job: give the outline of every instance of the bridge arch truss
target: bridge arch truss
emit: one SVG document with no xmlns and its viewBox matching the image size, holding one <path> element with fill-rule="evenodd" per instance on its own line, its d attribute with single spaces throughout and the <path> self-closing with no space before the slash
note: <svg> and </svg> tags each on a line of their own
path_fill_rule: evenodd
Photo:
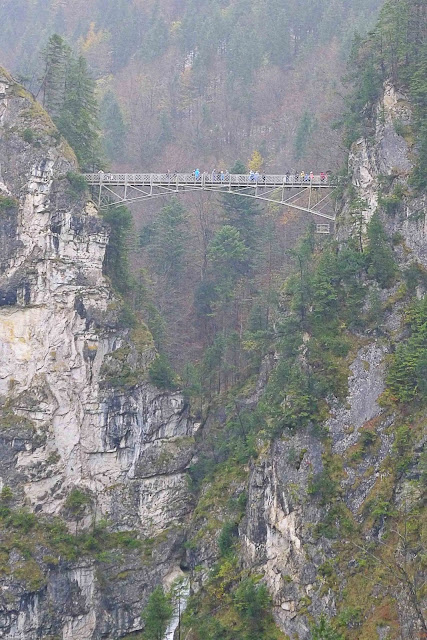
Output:
<svg viewBox="0 0 427 640">
<path fill-rule="evenodd" d="M 246 174 L 202 174 L 196 179 L 195 174 L 183 173 L 106 173 L 102 172 L 85 174 L 86 181 L 91 187 L 100 208 L 112 207 L 151 198 L 177 195 L 185 193 L 203 191 L 233 194 L 288 207 L 319 217 L 322 221 L 315 226 L 318 233 L 330 233 L 330 223 L 336 219 L 336 210 L 333 195 L 336 185 L 317 174 L 311 178 L 303 179 L 298 176 L 274 175 L 251 176 Z"/>
</svg>

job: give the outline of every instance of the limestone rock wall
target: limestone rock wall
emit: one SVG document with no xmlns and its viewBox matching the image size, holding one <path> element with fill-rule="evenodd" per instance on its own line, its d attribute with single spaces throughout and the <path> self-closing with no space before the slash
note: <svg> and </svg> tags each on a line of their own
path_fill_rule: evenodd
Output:
<svg viewBox="0 0 427 640">
<path fill-rule="evenodd" d="M 172 569 L 179 570 L 182 536 L 180 529 L 191 507 L 185 472 L 193 455 L 194 429 L 181 394 L 161 392 L 147 381 L 132 387 L 117 383 L 122 367 L 131 363 L 141 380 L 155 353 L 148 331 L 135 347 L 132 330 L 124 328 L 119 321 L 121 303 L 114 294 L 102 270 L 109 232 L 87 195 L 76 192 L 66 174 L 77 170 L 73 153 L 58 136 L 53 124 L 37 103 L 4 72 L 0 76 L 0 410 L 0 489 L 11 486 L 16 500 L 43 515 L 61 515 L 65 499 L 75 486 L 92 496 L 97 510 L 87 518 L 107 518 L 114 530 L 134 529 L 142 539 L 162 536 L 157 562 L 144 562 L 139 553 L 98 568 L 87 558 L 76 564 L 65 563 L 51 569 L 46 586 L 32 593 L 10 576 L 3 585 L 8 598 L 0 598 L 0 637 L 17 640 L 50 637 L 78 640 L 106 637 L 116 638 L 141 627 L 140 613 L 147 595 Z"/>
<path fill-rule="evenodd" d="M 363 212 L 364 227 L 378 208 L 380 196 L 400 184 L 406 190 L 409 176 L 413 166 L 415 149 L 411 135 L 406 132 L 412 118 L 412 110 L 409 98 L 390 83 L 385 83 L 382 99 L 377 104 L 372 137 L 359 139 L 352 147 L 349 157 L 349 171 L 356 194 L 365 204 Z M 425 195 L 405 200 L 402 205 L 404 214 L 384 216 L 383 221 L 391 237 L 395 233 L 401 233 L 409 250 L 413 255 L 413 259 L 427 267 L 427 255 L 426 242 L 427 226 L 425 213 L 426 207 Z M 345 207 L 337 225 L 337 235 L 338 239 L 347 237 L 358 224 L 357 220 L 350 215 L 349 208 Z"/>
<path fill-rule="evenodd" d="M 379 487 L 393 481 L 393 473 L 387 463 L 393 444 L 394 415 L 380 407 L 378 400 L 385 388 L 385 360 L 390 348 L 390 339 L 401 331 L 402 309 L 397 300 L 387 314 L 380 341 L 377 335 L 363 337 L 365 344 L 350 364 L 349 393 L 343 404 L 330 400 L 331 415 L 325 426 L 330 439 L 330 449 L 326 450 L 321 438 L 309 433 L 288 434 L 275 442 L 253 467 L 250 474 L 248 508 L 246 517 L 240 526 L 245 564 L 264 576 L 273 597 L 275 616 L 279 626 L 292 638 L 310 640 L 309 619 L 318 619 L 323 612 L 329 617 L 336 615 L 336 594 L 329 589 L 321 568 L 329 563 L 338 571 L 341 591 L 346 588 L 349 576 L 337 569 L 336 543 L 315 532 L 325 520 L 329 509 L 309 492 L 310 480 L 324 469 L 324 455 L 334 456 L 342 466 L 339 491 L 345 506 L 357 522 L 362 522 L 364 503 Z M 368 223 L 379 205 L 385 178 L 392 187 L 398 183 L 406 189 L 414 152 L 395 123 L 408 124 L 412 118 L 409 101 L 390 84 L 385 84 L 383 98 L 378 105 L 374 136 L 370 139 L 361 139 L 354 144 L 349 159 L 351 181 L 357 196 L 365 201 L 364 226 Z M 396 256 L 402 268 L 414 262 L 427 266 L 426 198 L 403 198 L 397 213 L 390 215 L 381 214 L 382 221 L 390 237 L 397 233 L 402 240 L 395 247 Z M 394 595 L 398 603 L 401 637 L 415 640 L 420 632 L 419 620 L 409 604 L 406 591 L 397 585 Z M 378 439 L 377 446 L 356 465 L 350 457 L 366 429 L 373 429 Z M 339 220 L 337 237 L 342 240 L 355 232 L 356 224 L 346 205 Z M 388 635 L 391 629 L 386 626 L 375 637 L 398 637 Z M 391 294 L 383 291 L 383 302 Z M 372 531 L 370 535 L 375 539 L 379 531 Z"/>
<path fill-rule="evenodd" d="M 276 619 L 285 632 L 305 640 L 311 637 L 306 613 L 317 619 L 322 613 L 332 616 L 336 613 L 334 593 L 324 589 L 324 584 L 319 574 L 319 567 L 334 556 L 332 541 L 316 534 L 316 527 L 325 519 L 326 508 L 309 493 L 311 478 L 323 471 L 325 448 L 318 436 L 312 433 L 303 432 L 287 436 L 273 443 L 269 452 L 252 470 L 249 488 L 249 509 L 242 530 L 245 562 L 264 574 L 274 599 Z M 344 461 L 346 452 L 360 439 L 362 430 L 374 419 L 379 420 L 375 429 L 384 436 L 381 449 L 364 462 L 365 468 L 356 470 L 349 464 L 344 463 L 344 479 L 341 485 L 346 505 L 357 517 L 359 508 L 382 472 L 382 464 L 389 453 L 391 444 L 390 437 L 384 432 L 391 422 L 384 416 L 376 401 L 384 388 L 384 350 L 371 345 L 360 350 L 351 366 L 351 375 L 349 381 L 349 394 L 344 405 L 334 406 L 327 426 L 332 442 L 332 453 Z M 360 475 L 369 467 L 372 471 L 359 483 L 355 483 L 355 474 Z"/>
</svg>

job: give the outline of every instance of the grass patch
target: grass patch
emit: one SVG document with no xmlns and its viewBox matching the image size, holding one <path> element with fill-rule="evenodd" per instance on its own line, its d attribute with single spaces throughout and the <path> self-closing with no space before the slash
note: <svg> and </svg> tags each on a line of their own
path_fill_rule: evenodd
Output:
<svg viewBox="0 0 427 640">
<path fill-rule="evenodd" d="M 9 214 L 16 211 L 18 207 L 19 203 L 17 199 L 13 198 L 14 197 L 0 195 L 0 214 Z"/>
</svg>

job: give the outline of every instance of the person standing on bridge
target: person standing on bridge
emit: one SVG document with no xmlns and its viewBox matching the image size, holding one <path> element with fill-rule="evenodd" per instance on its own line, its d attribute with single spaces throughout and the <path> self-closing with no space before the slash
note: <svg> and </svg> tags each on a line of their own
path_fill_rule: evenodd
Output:
<svg viewBox="0 0 427 640">
<path fill-rule="evenodd" d="M 313 182 L 314 178 L 314 174 L 311 170 L 310 175 L 310 182 Z"/>
<path fill-rule="evenodd" d="M 301 171 L 300 176 L 300 181 L 303 182 L 304 182 L 305 176 L 305 172 L 303 171 Z"/>
<path fill-rule="evenodd" d="M 211 176 L 212 182 L 216 182 L 217 180 L 217 174 L 215 169 L 213 169 L 212 172 Z"/>
<path fill-rule="evenodd" d="M 196 182 L 199 180 L 200 176 L 200 170 L 197 168 L 194 173 L 195 178 Z"/>
<path fill-rule="evenodd" d="M 224 182 L 225 175 L 223 170 L 221 170 L 220 173 L 220 181 L 223 182 Z"/>
</svg>

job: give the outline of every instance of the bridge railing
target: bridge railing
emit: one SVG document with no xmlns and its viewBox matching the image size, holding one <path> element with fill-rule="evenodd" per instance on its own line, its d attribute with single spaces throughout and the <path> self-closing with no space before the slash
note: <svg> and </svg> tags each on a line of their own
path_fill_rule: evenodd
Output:
<svg viewBox="0 0 427 640">
<path fill-rule="evenodd" d="M 185 185 L 194 186 L 252 187 L 261 186 L 276 187 L 291 186 L 329 186 L 328 177 L 319 175 L 307 175 L 303 177 L 298 175 L 264 174 L 259 175 L 216 173 L 202 173 L 196 178 L 195 173 L 177 173 L 173 172 L 161 173 L 109 173 L 100 172 L 85 174 L 86 181 L 91 185 L 132 186 L 138 186 L 149 187 L 153 186 L 174 187 Z"/>
</svg>

